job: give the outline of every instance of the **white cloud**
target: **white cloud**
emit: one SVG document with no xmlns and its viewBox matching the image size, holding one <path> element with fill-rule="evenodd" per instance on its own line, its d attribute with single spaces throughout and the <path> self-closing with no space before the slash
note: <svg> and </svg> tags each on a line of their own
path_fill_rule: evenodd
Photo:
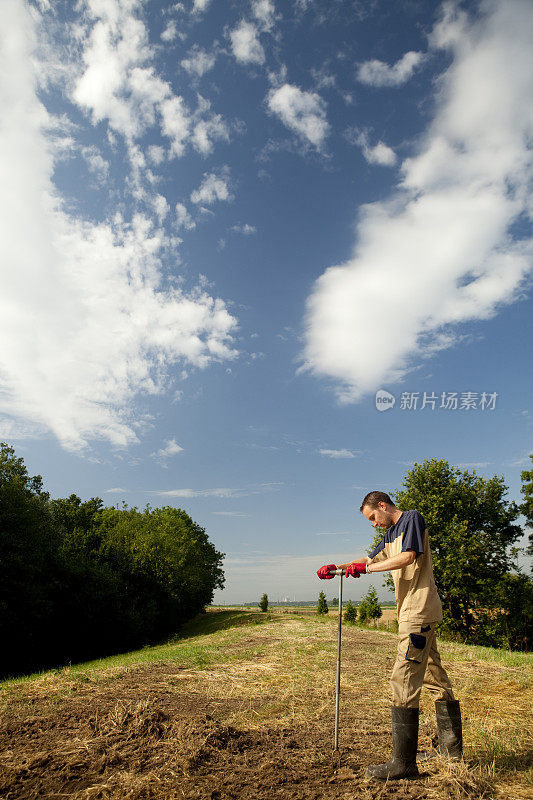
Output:
<svg viewBox="0 0 533 800">
<path fill-rule="evenodd" d="M 199 78 L 214 67 L 216 60 L 216 55 L 212 52 L 210 53 L 204 50 L 197 45 L 194 45 L 189 52 L 186 58 L 180 62 L 182 67 L 192 76 Z"/>
<path fill-rule="evenodd" d="M 175 439 L 171 439 L 166 442 L 164 447 L 153 453 L 151 455 L 164 461 L 168 460 L 171 457 L 178 454 L 178 453 L 183 452 L 183 448 L 177 443 Z"/>
<path fill-rule="evenodd" d="M 75 218 L 67 212 L 53 184 L 54 163 L 47 137 L 49 118 L 36 93 L 36 78 L 31 49 L 35 42 L 34 23 L 27 8 L 16 0 L 6 0 L 4 11 L 10 25 L 10 46 L 0 55 L 0 104 L 9 109 L 0 131 L 0 150 L 3 156 L 0 175 L 0 257 L 2 288 L 0 299 L 0 411 L 6 418 L 53 432 L 65 447 L 78 450 L 97 437 L 122 447 L 136 441 L 140 419 L 134 406 L 138 395 L 164 392 L 169 368 L 179 362 L 200 368 L 235 356 L 231 336 L 236 322 L 222 301 L 210 296 L 202 285 L 188 292 L 178 288 L 162 289 L 162 255 L 174 249 L 157 221 L 157 208 L 150 210 L 155 219 L 139 212 L 126 220 L 118 211 L 112 219 L 98 222 Z M 165 214 L 165 200 L 154 197 L 160 214 Z M 108 12 L 115 4 L 104 5 Z"/>
<path fill-rule="evenodd" d="M 226 166 L 217 173 L 204 174 L 204 177 L 200 187 L 192 192 L 190 198 L 194 204 L 203 204 L 210 205 L 217 201 L 223 201 L 227 202 L 232 200 L 233 196 L 230 191 L 229 169 Z"/>
<path fill-rule="evenodd" d="M 205 497 L 232 498 L 237 498 L 266 493 L 279 490 L 283 483 L 279 482 L 266 483 L 256 484 L 239 489 L 225 488 L 194 489 L 189 488 L 166 490 L 155 490 L 149 493 L 159 496 L 168 497 L 200 498 Z"/>
<path fill-rule="evenodd" d="M 162 119 L 162 133 L 172 140 L 171 152 L 178 157 L 184 155 L 188 144 L 192 144 L 194 148 L 204 156 L 209 155 L 213 150 L 213 142 L 217 140 L 229 141 L 229 129 L 227 124 L 220 115 L 210 112 L 210 102 L 198 95 L 198 109 L 192 114 L 181 97 L 171 97 L 164 101 L 160 107 Z"/>
<path fill-rule="evenodd" d="M 240 224 L 232 226 L 231 230 L 236 233 L 239 233 L 246 236 L 255 234 L 257 231 L 256 227 L 248 224 Z"/>
<path fill-rule="evenodd" d="M 17 420 L 5 416 L 0 418 L 0 440 L 5 441 L 12 441 L 22 439 L 35 439 L 43 437 L 43 429 L 40 425 L 18 419 Z"/>
<path fill-rule="evenodd" d="M 178 34 L 177 26 L 175 21 L 171 19 L 167 24 L 165 28 L 161 34 L 161 39 L 166 42 L 174 41 L 177 38 Z"/>
<path fill-rule="evenodd" d="M 367 131 L 355 129 L 347 132 L 347 139 L 361 148 L 364 157 L 368 163 L 384 166 L 393 166 L 397 163 L 397 158 L 394 150 L 381 141 L 374 145 L 370 145 Z"/>
<path fill-rule="evenodd" d="M 118 487 L 113 487 L 115 488 L 110 488 L 106 490 L 105 489 L 105 493 L 127 493 L 128 490 Z"/>
<path fill-rule="evenodd" d="M 382 165 L 383 166 L 394 166 L 397 160 L 394 150 L 382 142 L 380 140 L 376 145 L 372 146 L 366 145 L 362 146 L 363 155 L 369 163 Z"/>
<path fill-rule="evenodd" d="M 187 210 L 186 206 L 183 204 L 178 202 L 175 209 L 176 215 L 176 226 L 178 230 L 182 228 L 186 230 L 193 230 L 196 226 L 196 222 L 192 218 Z"/>
<path fill-rule="evenodd" d="M 154 491 L 153 493 L 159 496 L 176 497 L 188 498 L 209 497 L 227 498 L 230 497 L 240 497 L 244 494 L 240 491 L 227 488 L 220 488 L 197 490 L 186 488 L 185 489 L 163 490 Z"/>
<path fill-rule="evenodd" d="M 234 517 L 248 517 L 251 515 L 240 512 L 232 511 L 213 511 L 212 514 L 215 515 Z"/>
<path fill-rule="evenodd" d="M 384 87 L 399 86 L 407 82 L 411 77 L 417 67 L 422 64 L 425 58 L 424 54 L 420 52 L 409 51 L 402 56 L 396 63 L 391 66 L 379 60 L 369 60 L 358 65 L 357 74 L 357 79 L 362 83 L 375 87 Z"/>
<path fill-rule="evenodd" d="M 251 7 L 253 14 L 263 31 L 268 32 L 272 30 L 275 20 L 275 7 L 272 0 L 252 0 Z"/>
<path fill-rule="evenodd" d="M 211 0 L 194 0 L 193 4 L 192 13 L 198 15 L 204 13 L 207 9 L 210 4 Z"/>
<path fill-rule="evenodd" d="M 152 206 L 160 224 L 162 223 L 168 214 L 170 208 L 168 202 L 165 197 L 159 194 L 152 197 Z"/>
<path fill-rule="evenodd" d="M 160 166 L 165 159 L 165 151 L 163 147 L 156 145 L 152 145 L 147 148 L 147 154 L 151 162 L 156 166 Z"/>
<path fill-rule="evenodd" d="M 530 78 L 533 67 L 533 6 L 524 0 L 509 0 L 504 4 L 489 0 L 482 5 L 483 15 L 474 21 L 447 4 L 430 40 L 433 47 L 450 49 L 454 60 L 439 80 L 436 113 L 420 143 L 417 154 L 402 163 L 402 183 L 387 201 L 370 204 L 361 211 L 353 257 L 346 263 L 329 268 L 317 281 L 306 305 L 304 367 L 333 381 L 341 401 L 349 402 L 398 379 L 423 358 L 455 343 L 459 323 L 493 317 L 501 306 L 516 299 L 532 263 L 532 241 L 512 238 L 511 225 L 531 211 L 528 183 L 533 175 L 527 143 L 533 136 L 533 87 Z"/>
<path fill-rule="evenodd" d="M 161 127 L 162 133 L 171 140 L 171 153 L 179 157 L 184 155 L 191 132 L 191 127 L 190 112 L 182 97 L 174 96 L 164 100 L 160 106 L 160 110 L 162 121 Z"/>
<path fill-rule="evenodd" d="M 200 205 L 198 209 L 200 215 L 205 216 L 213 217 L 216 215 L 215 214 L 212 210 Z"/>
<path fill-rule="evenodd" d="M 213 142 L 217 140 L 229 141 L 229 129 L 227 124 L 220 115 L 214 113 L 202 119 L 202 114 L 210 109 L 210 103 L 199 96 L 200 105 L 202 110 L 199 114 L 195 114 L 193 131 L 191 141 L 195 149 L 200 153 L 205 156 L 209 155 L 213 150 Z"/>
<path fill-rule="evenodd" d="M 346 449 L 319 449 L 318 452 L 322 455 L 330 458 L 337 459 L 351 459 L 356 457 L 354 452 L 350 450 Z"/>
<path fill-rule="evenodd" d="M 165 29 L 161 35 L 161 39 L 165 42 L 172 42 L 179 37 L 182 38 L 183 34 L 180 35 L 175 20 L 171 19 L 167 24 Z"/>
<path fill-rule="evenodd" d="M 257 28 L 252 23 L 242 20 L 238 26 L 230 32 L 230 38 L 232 50 L 235 57 L 240 63 L 263 64 L 265 60 L 265 53 L 259 41 Z"/>
<path fill-rule="evenodd" d="M 467 470 L 468 469 L 474 469 L 484 468 L 490 465 L 492 462 L 464 462 L 462 463 L 458 463 L 456 466 L 461 469 Z"/>
<path fill-rule="evenodd" d="M 154 107 L 169 94 L 169 86 L 154 74 L 153 68 L 146 66 L 151 57 L 146 29 L 143 22 L 119 3 L 113 2 L 98 4 L 88 1 L 85 5 L 88 22 L 87 30 L 88 38 L 82 54 L 84 65 L 82 73 L 76 81 L 73 92 L 73 100 L 91 113 L 94 123 L 106 119 L 115 130 L 129 137 L 137 137 L 149 126 L 154 123 Z"/>
<path fill-rule="evenodd" d="M 311 74 L 315 83 L 315 88 L 319 90 L 324 89 L 333 89 L 336 85 L 336 76 L 332 74 L 328 71 L 326 63 L 319 69 L 311 68 Z"/>
<path fill-rule="evenodd" d="M 212 113 L 210 102 L 198 97 L 198 108 L 192 112 L 182 97 L 173 93 L 171 85 L 158 75 L 153 64 L 156 52 L 149 42 L 148 32 L 140 15 L 142 7 L 138 1 L 124 2 L 117 0 L 81 0 L 85 13 L 84 22 L 80 29 L 79 37 L 84 44 L 81 56 L 83 64 L 75 78 L 71 94 L 73 101 L 89 114 L 94 124 L 105 120 L 113 130 L 123 135 L 130 142 L 140 137 L 150 128 L 159 125 L 162 134 L 171 140 L 171 155 L 181 158 L 190 144 L 203 155 L 211 153 L 216 139 L 229 140 L 229 128 L 220 115 Z M 198 49 L 196 61 L 185 59 L 190 69 L 198 68 L 202 57 Z M 203 57 L 203 70 L 207 68 L 209 57 L 206 53 Z M 161 38 L 170 38 L 173 28 L 166 30 Z"/>
<path fill-rule="evenodd" d="M 268 106 L 270 111 L 278 116 L 285 125 L 302 139 L 312 144 L 317 148 L 321 147 L 329 131 L 329 125 L 326 118 L 326 103 L 317 93 L 302 91 L 299 87 L 285 83 L 281 87 L 271 90 L 268 96 Z"/>
<path fill-rule="evenodd" d="M 94 176 L 98 185 L 102 186 L 108 178 L 109 170 L 109 162 L 103 158 L 103 157 L 96 146 L 95 145 L 82 147 L 82 155 L 87 164 L 89 170 Z"/>
</svg>

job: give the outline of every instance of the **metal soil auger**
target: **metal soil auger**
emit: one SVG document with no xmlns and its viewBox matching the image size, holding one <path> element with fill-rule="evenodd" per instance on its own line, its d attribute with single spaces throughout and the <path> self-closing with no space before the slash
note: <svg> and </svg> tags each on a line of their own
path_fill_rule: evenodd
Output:
<svg viewBox="0 0 533 800">
<path fill-rule="evenodd" d="M 343 576 L 346 570 L 338 568 L 338 569 L 329 571 L 329 575 L 338 575 L 339 579 L 338 633 L 337 659 L 336 680 L 335 717 L 334 749 L 333 753 L 338 755 L 339 765 L 340 763 L 340 756 L 338 742 L 339 720 L 340 681 L 341 657 L 341 642 L 342 620 L 342 596 Z"/>
</svg>

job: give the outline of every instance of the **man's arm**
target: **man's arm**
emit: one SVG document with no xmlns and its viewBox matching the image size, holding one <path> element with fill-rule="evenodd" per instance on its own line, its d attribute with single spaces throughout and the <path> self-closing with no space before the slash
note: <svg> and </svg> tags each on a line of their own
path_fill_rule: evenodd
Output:
<svg viewBox="0 0 533 800">
<path fill-rule="evenodd" d="M 343 564 L 338 564 L 338 568 L 346 569 L 347 566 L 352 563 L 364 563 L 368 565 L 370 562 L 370 558 L 368 557 L 361 557 L 359 558 L 353 559 L 349 562 L 347 562 Z"/>
<path fill-rule="evenodd" d="M 396 555 L 378 562 L 370 563 L 370 559 L 367 559 L 367 574 L 371 572 L 378 572 L 399 569 L 415 562 L 417 553 L 413 550 L 407 550 Z"/>
<path fill-rule="evenodd" d="M 365 563 L 367 566 L 367 573 L 393 570 L 402 568 L 414 562 L 416 558 L 416 552 L 412 550 L 407 550 L 397 555 L 378 562 L 374 562 L 368 557 L 364 557 L 358 558 L 344 564 L 339 564 L 338 568 L 346 569 L 347 566 L 352 563 Z"/>
</svg>

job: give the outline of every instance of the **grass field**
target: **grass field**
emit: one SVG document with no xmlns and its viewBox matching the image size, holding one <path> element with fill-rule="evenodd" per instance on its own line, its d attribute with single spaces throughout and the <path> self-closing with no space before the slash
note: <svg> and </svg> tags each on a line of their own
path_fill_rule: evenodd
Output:
<svg viewBox="0 0 533 800">
<path fill-rule="evenodd" d="M 395 652 L 395 634 L 346 626 L 343 631 L 340 761 L 332 757 L 336 647 L 336 619 L 333 613 L 324 618 L 296 613 L 266 613 L 237 610 L 214 610 L 190 624 L 174 642 L 5 683 L 0 685 L 0 797 L 4 800 L 39 798 L 90 800 L 258 799 L 317 800 L 395 799 L 506 798 L 520 800 L 533 797 L 532 732 L 533 655 L 441 642 L 441 653 L 462 704 L 464 720 L 465 764 L 451 765 L 439 760 L 431 761 L 419 779 L 380 784 L 364 779 L 364 766 L 390 757 L 390 733 L 388 680 Z M 430 697 L 423 695 L 419 749 L 428 748 L 434 731 L 434 711 Z"/>
</svg>

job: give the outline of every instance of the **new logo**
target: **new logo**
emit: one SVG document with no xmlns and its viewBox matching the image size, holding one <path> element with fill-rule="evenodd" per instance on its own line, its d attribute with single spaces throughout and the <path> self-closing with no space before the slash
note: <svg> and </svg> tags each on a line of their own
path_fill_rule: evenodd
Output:
<svg viewBox="0 0 533 800">
<path fill-rule="evenodd" d="M 381 389 L 376 392 L 375 399 L 375 403 L 377 411 L 384 411 L 392 409 L 395 405 L 396 399 L 394 395 L 383 389 Z"/>
</svg>

